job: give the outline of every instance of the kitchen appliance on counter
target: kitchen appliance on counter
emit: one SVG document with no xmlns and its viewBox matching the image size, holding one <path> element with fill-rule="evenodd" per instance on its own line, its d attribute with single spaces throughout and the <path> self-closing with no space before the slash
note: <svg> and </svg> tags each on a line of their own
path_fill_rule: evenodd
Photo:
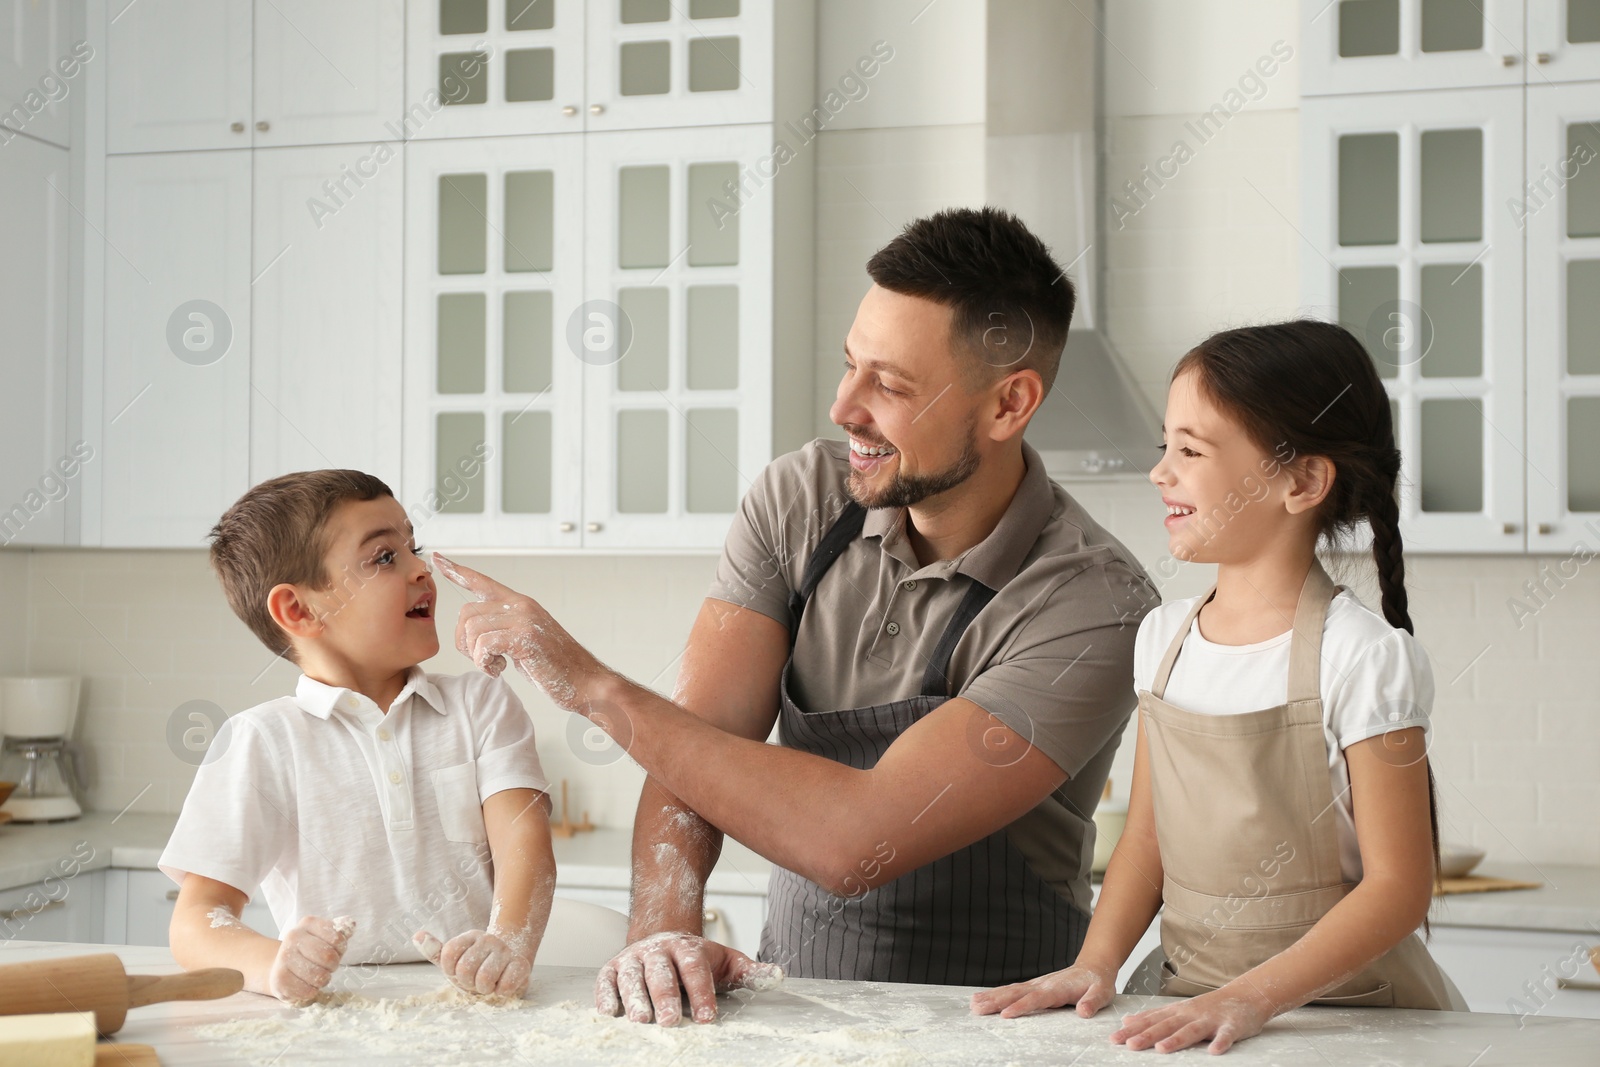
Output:
<svg viewBox="0 0 1600 1067">
<path fill-rule="evenodd" d="M 0 809 L 17 822 L 45 822 L 71 820 L 83 814 L 78 797 L 83 774 L 82 750 L 71 738 L 78 710 L 80 679 L 72 676 L 0 677 L 0 781 L 16 783 L 11 795 Z"/>
</svg>

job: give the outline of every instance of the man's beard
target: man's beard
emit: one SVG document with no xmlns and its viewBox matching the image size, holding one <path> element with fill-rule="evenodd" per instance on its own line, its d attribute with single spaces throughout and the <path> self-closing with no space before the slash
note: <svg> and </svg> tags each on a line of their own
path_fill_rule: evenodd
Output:
<svg viewBox="0 0 1600 1067">
<path fill-rule="evenodd" d="M 964 447 L 961 455 L 945 470 L 930 474 L 906 475 L 898 471 L 888 485 L 875 489 L 867 488 L 859 472 L 852 470 L 846 484 L 846 492 L 854 502 L 866 508 L 907 508 L 960 485 L 974 473 L 979 465 L 979 457 L 976 447 L 975 423 L 966 428 Z"/>
</svg>

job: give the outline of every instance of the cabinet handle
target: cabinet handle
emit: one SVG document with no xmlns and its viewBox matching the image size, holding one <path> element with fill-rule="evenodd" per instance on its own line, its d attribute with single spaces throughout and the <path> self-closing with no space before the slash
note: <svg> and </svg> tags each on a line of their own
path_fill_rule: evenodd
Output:
<svg viewBox="0 0 1600 1067">
<path fill-rule="evenodd" d="M 255 129 L 260 132 L 267 132 L 270 128 L 270 123 L 266 120 L 258 120 L 255 125 Z"/>
<path fill-rule="evenodd" d="M 48 901 L 39 907 L 31 909 L 27 908 L 18 908 L 0 913 L 0 920 L 9 921 L 16 921 L 30 918 L 47 911 L 65 907 L 65 900 Z"/>
<path fill-rule="evenodd" d="M 1503 534 L 1515 534 L 1518 530 L 1517 524 L 1513 523 L 1503 523 Z"/>
<path fill-rule="evenodd" d="M 562 114 L 569 117 L 574 116 L 579 112 L 577 106 L 573 105 L 567 105 L 562 108 Z"/>
<path fill-rule="evenodd" d="M 231 132 L 238 134 L 244 132 L 246 128 L 245 123 L 241 121 L 236 121 L 230 124 Z"/>
<path fill-rule="evenodd" d="M 1516 65 L 1517 61 L 1517 56 L 1513 54 L 1504 54 L 1501 58 L 1502 65 L 1505 67 L 1511 67 Z"/>
<path fill-rule="evenodd" d="M 1552 54 L 1547 52 L 1540 52 L 1536 54 L 1536 62 L 1541 65 L 1548 64 L 1553 58 Z"/>
<path fill-rule="evenodd" d="M 595 533 L 601 532 L 603 525 L 598 522 L 590 522 L 586 524 L 586 529 L 588 532 Z"/>
<path fill-rule="evenodd" d="M 721 922 L 721 917 L 719 911 L 713 908 L 704 909 L 702 918 L 704 925 L 711 925 Z"/>
<path fill-rule="evenodd" d="M 1552 524 L 1546 523 L 1540 523 L 1536 525 L 1537 534 L 1546 535 L 1553 533 L 1553 528 Z"/>
<path fill-rule="evenodd" d="M 576 528 L 575 523 L 568 521 L 564 521 L 559 524 L 559 528 L 560 532 L 567 533 L 573 532 Z"/>
<path fill-rule="evenodd" d="M 179 897 L 179 889 L 173 889 L 166 892 L 166 899 L 169 901 L 176 902 Z"/>
<path fill-rule="evenodd" d="M 592 115 L 600 115 L 604 113 L 605 109 L 604 105 L 598 103 L 590 105 L 589 110 Z"/>
</svg>

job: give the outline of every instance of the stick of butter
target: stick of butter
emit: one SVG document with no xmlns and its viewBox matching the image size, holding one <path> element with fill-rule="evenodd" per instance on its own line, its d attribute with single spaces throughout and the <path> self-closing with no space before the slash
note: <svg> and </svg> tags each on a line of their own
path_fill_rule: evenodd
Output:
<svg viewBox="0 0 1600 1067">
<path fill-rule="evenodd" d="M 0 1064 L 26 1064 L 30 1067 L 94 1067 L 96 1038 L 95 1017 L 92 1012 L 78 1012 L 5 1016 L 0 1016 Z"/>
</svg>

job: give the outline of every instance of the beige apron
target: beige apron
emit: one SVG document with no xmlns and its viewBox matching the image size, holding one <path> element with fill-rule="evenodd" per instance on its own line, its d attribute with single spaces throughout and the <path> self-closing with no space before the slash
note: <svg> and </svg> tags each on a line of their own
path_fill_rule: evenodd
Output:
<svg viewBox="0 0 1600 1067">
<path fill-rule="evenodd" d="M 1356 885 L 1342 879 L 1319 684 L 1321 642 L 1327 607 L 1338 589 L 1315 561 L 1302 588 L 1294 620 L 1286 705 L 1239 714 L 1207 715 L 1184 710 L 1162 699 L 1173 665 L 1194 619 L 1216 589 L 1200 600 L 1179 628 L 1139 706 L 1147 742 L 1154 815 L 1163 870 L 1161 994 L 1190 996 L 1216 989 L 1291 946 Z M 1414 932 L 1374 963 L 1313 1002 L 1326 1004 L 1465 1010 L 1465 1004 Z"/>
</svg>

